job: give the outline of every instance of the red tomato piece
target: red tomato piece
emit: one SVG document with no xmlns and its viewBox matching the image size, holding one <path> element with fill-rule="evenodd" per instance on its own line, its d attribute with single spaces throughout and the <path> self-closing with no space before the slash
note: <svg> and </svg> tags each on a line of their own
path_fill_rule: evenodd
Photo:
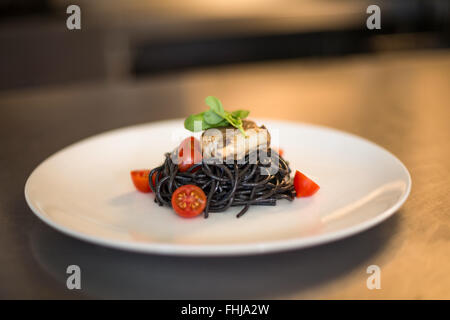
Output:
<svg viewBox="0 0 450 320">
<path fill-rule="evenodd" d="M 202 160 L 201 146 L 199 141 L 192 136 L 191 137 L 184 139 L 181 143 L 178 150 L 178 166 L 180 172 L 185 172 L 195 164 L 200 163 Z"/>
<path fill-rule="evenodd" d="M 310 196 L 316 193 L 320 188 L 316 183 L 297 170 L 294 177 L 294 185 L 296 192 L 296 197 L 305 197 Z"/>
<path fill-rule="evenodd" d="M 141 191 L 139 192 L 147 193 L 151 192 L 150 186 L 149 183 L 149 176 L 150 170 L 134 170 L 130 172 L 133 183 L 137 190 Z"/>
<path fill-rule="evenodd" d="M 202 213 L 206 206 L 207 199 L 205 194 L 202 189 L 197 186 L 193 185 L 184 185 L 175 190 L 172 196 L 171 203 L 174 210 L 177 214 L 183 217 L 188 218 L 197 216 Z"/>
<path fill-rule="evenodd" d="M 201 151 L 201 145 L 199 140 L 192 136 L 186 138 L 180 143 L 180 147 L 182 146 L 186 146 L 187 148 L 194 149 Z"/>
</svg>

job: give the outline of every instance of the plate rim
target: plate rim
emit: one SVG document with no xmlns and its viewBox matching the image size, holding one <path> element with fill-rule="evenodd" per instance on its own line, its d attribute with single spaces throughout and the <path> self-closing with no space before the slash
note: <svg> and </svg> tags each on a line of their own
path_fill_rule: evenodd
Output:
<svg viewBox="0 0 450 320">
<path fill-rule="evenodd" d="M 355 138 L 369 144 L 392 157 L 400 166 L 407 179 L 406 190 L 395 204 L 371 218 L 355 225 L 323 234 L 289 239 L 275 240 L 252 243 L 230 244 L 179 244 L 134 242 L 123 240 L 109 239 L 76 231 L 54 221 L 46 214 L 35 208 L 32 201 L 29 197 L 30 180 L 40 167 L 61 153 L 75 146 L 102 136 L 151 125 L 161 125 L 183 121 L 182 117 L 127 126 L 106 131 L 84 138 L 66 146 L 49 156 L 36 166 L 26 180 L 24 188 L 24 194 L 27 205 L 36 216 L 49 226 L 62 233 L 83 241 L 111 248 L 142 253 L 183 256 L 235 256 L 271 253 L 307 248 L 332 242 L 349 237 L 367 230 L 381 223 L 398 211 L 405 202 L 410 194 L 412 186 L 411 176 L 406 166 L 390 151 L 372 141 L 358 135 L 327 126 L 307 123 L 297 121 L 278 119 L 254 118 L 258 121 L 285 123 L 327 131 Z"/>
</svg>

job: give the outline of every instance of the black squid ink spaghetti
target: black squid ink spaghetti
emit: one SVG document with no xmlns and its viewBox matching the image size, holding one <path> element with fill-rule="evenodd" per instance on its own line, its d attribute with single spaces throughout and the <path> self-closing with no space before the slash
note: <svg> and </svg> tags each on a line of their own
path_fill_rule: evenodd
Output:
<svg viewBox="0 0 450 320">
<path fill-rule="evenodd" d="M 244 165 L 236 162 L 232 164 L 209 164 L 204 160 L 199 164 L 193 166 L 184 172 L 179 172 L 178 165 L 172 161 L 170 152 L 165 154 L 166 158 L 163 164 L 150 172 L 150 176 L 155 175 L 155 183 L 150 184 L 152 190 L 156 196 L 154 201 L 160 205 L 171 206 L 172 196 L 175 190 L 185 185 L 194 185 L 200 187 L 207 196 L 204 212 L 205 219 L 212 212 L 222 212 L 231 207 L 240 206 L 244 208 L 236 215 L 239 217 L 246 213 L 250 206 L 275 206 L 278 199 L 285 199 L 291 201 L 295 198 L 296 192 L 290 175 L 291 171 L 287 162 L 275 151 L 269 149 L 270 158 L 264 163 L 259 159 L 253 164 L 248 161 L 249 157 L 247 154 Z M 276 157 L 279 166 L 276 174 L 269 174 L 270 161 Z"/>
</svg>

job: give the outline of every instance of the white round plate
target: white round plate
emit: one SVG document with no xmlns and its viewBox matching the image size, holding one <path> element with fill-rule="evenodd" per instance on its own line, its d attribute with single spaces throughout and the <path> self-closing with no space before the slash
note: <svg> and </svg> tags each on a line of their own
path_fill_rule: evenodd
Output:
<svg viewBox="0 0 450 320">
<path fill-rule="evenodd" d="M 51 226 L 69 235 L 99 244 L 122 249 L 144 252 L 177 255 L 233 255 L 262 253 L 307 247 L 343 238 L 365 230 L 381 222 L 398 210 L 408 196 L 411 186 L 411 178 L 405 166 L 394 156 L 381 147 L 359 137 L 328 128 L 291 122 L 265 120 L 256 122 L 268 126 L 274 141 L 278 140 L 293 171 L 299 170 L 317 182 L 321 188 L 313 197 L 298 198 L 291 202 L 282 199 L 273 207 L 254 206 L 238 220 L 235 215 L 241 208 L 234 208 L 222 213 L 211 213 L 208 219 L 201 217 L 187 219 L 177 216 L 171 208 L 161 207 L 154 203 L 154 194 L 144 194 L 136 191 L 130 179 L 130 170 L 154 167 L 161 164 L 164 158 L 164 153 L 174 149 L 182 137 L 192 134 L 183 128 L 183 120 L 178 119 L 118 129 L 86 139 L 57 152 L 37 167 L 26 182 L 25 195 L 28 205 L 37 216 Z"/>
</svg>

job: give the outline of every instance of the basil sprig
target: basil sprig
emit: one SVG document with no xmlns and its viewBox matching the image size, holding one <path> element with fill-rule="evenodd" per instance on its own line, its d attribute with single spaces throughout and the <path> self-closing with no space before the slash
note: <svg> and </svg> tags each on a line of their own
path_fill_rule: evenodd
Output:
<svg viewBox="0 0 450 320">
<path fill-rule="evenodd" d="M 212 96 L 208 96 L 205 100 L 206 104 L 211 108 L 204 112 L 197 114 L 191 115 L 185 120 L 184 125 L 186 129 L 194 132 L 206 130 L 210 128 L 215 128 L 227 126 L 231 125 L 236 128 L 240 130 L 244 136 L 247 136 L 243 128 L 242 123 L 242 119 L 244 119 L 248 116 L 249 112 L 248 110 L 238 110 L 231 112 L 225 111 L 222 104 L 218 98 Z M 195 127 L 195 121 L 201 122 L 201 126 Z"/>
</svg>

